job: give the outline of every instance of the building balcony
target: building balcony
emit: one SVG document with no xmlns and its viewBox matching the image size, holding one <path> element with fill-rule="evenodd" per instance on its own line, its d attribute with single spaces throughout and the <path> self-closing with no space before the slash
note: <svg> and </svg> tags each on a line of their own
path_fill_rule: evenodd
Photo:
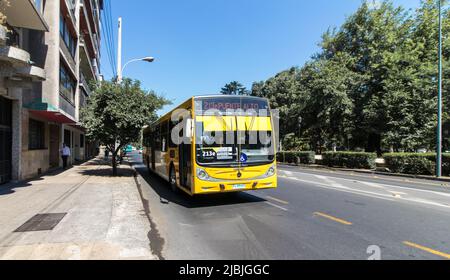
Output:
<svg viewBox="0 0 450 280">
<path fill-rule="evenodd" d="M 31 60 L 30 55 L 28 52 L 20 48 L 12 46 L 0 46 L 0 61 L 4 61 L 12 63 L 15 66 L 25 66 L 29 65 Z"/>
<path fill-rule="evenodd" d="M 86 93 L 88 96 L 92 93 L 91 92 L 89 84 L 83 74 L 81 72 L 80 77 L 80 85 Z"/>
<path fill-rule="evenodd" d="M 46 79 L 46 74 L 45 70 L 39 67 L 35 66 L 31 60 L 30 53 L 23 49 L 18 46 L 14 46 L 9 44 L 10 38 L 6 38 L 2 39 L 2 43 L 3 42 L 0 46 L 0 62 L 6 63 L 6 65 L 3 65 L 4 71 L 2 72 L 2 76 L 6 76 L 11 78 L 15 80 L 22 80 L 23 78 L 27 78 L 32 81 L 42 81 Z M 0 30 L 2 29 L 0 26 Z"/>
<path fill-rule="evenodd" d="M 59 99 L 59 106 L 60 112 L 64 114 L 74 120 L 75 120 L 75 105 L 64 96 L 60 92 Z"/>
<path fill-rule="evenodd" d="M 8 24 L 12 26 L 30 29 L 43 31 L 47 31 L 49 30 L 48 26 L 43 17 L 35 5 L 34 0 L 13 0 L 15 1 L 10 1 L 10 5 L 5 7 L 4 14 L 7 16 Z"/>
<path fill-rule="evenodd" d="M 73 25 L 74 29 L 76 29 L 77 16 L 76 11 L 76 1 L 78 0 L 60 0 L 61 11 L 68 19 L 69 17 Z"/>
<path fill-rule="evenodd" d="M 96 82 L 97 78 L 97 74 L 94 63 L 93 64 L 93 59 L 90 58 L 88 49 L 85 42 L 83 38 L 81 38 L 80 41 L 80 72 L 83 73 L 83 74 L 87 81 L 95 80 Z"/>
<path fill-rule="evenodd" d="M 103 4 L 101 1 L 95 0 L 81 0 L 80 3 L 81 4 L 80 9 L 85 10 L 84 12 L 80 10 L 80 13 L 83 12 L 87 19 L 90 25 L 91 31 L 95 34 L 99 34 L 100 32 L 99 21 L 100 23 L 100 16 L 99 12 L 102 8 Z"/>
<path fill-rule="evenodd" d="M 98 34 L 97 27 L 95 26 L 92 11 L 90 8 L 89 1 L 86 0 L 81 2 L 80 11 L 80 31 L 83 35 L 91 59 L 96 58 L 99 54 L 99 47 L 98 36 L 95 34 Z"/>
<path fill-rule="evenodd" d="M 18 76 L 28 78 L 32 80 L 33 81 L 42 81 L 46 80 L 46 71 L 43 69 L 39 67 L 31 65 L 29 65 L 29 66 L 17 68 L 16 76 Z"/>
</svg>

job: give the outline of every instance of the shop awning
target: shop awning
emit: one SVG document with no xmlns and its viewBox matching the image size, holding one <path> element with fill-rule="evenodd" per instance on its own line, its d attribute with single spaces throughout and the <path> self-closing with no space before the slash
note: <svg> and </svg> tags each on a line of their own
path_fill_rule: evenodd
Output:
<svg viewBox="0 0 450 280">
<path fill-rule="evenodd" d="M 14 0 L 10 1 L 10 5 L 6 7 L 4 12 L 7 17 L 7 22 L 12 26 L 43 31 L 49 31 L 48 26 L 38 9 L 35 5 L 33 0 Z"/>
<path fill-rule="evenodd" d="M 54 106 L 48 103 L 42 102 L 34 102 L 23 106 L 27 109 L 34 115 L 38 117 L 42 118 L 51 122 L 73 125 L 78 123 L 76 121 Z"/>
</svg>

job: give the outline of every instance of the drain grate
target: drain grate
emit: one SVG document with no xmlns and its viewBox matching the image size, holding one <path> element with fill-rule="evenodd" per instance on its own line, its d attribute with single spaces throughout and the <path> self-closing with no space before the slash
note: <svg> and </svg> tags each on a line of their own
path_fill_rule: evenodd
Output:
<svg viewBox="0 0 450 280">
<path fill-rule="evenodd" d="M 44 231 L 48 231 L 53 230 L 66 215 L 68 213 L 51 213 L 47 214 L 38 214 L 33 217 L 30 219 L 17 229 L 13 232 L 23 232 Z"/>
</svg>

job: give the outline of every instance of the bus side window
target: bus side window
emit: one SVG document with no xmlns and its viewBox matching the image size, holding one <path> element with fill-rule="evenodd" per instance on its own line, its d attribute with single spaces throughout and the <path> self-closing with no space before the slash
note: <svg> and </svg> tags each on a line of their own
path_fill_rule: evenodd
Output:
<svg viewBox="0 0 450 280">
<path fill-rule="evenodd" d="M 160 126 L 157 126 L 155 130 L 154 138 L 155 146 L 154 144 L 155 151 L 161 151 L 161 139 Z"/>
<path fill-rule="evenodd" d="M 169 123 L 170 122 L 166 121 L 161 124 L 161 151 L 163 152 L 167 152 L 168 134 L 169 127 Z"/>
</svg>

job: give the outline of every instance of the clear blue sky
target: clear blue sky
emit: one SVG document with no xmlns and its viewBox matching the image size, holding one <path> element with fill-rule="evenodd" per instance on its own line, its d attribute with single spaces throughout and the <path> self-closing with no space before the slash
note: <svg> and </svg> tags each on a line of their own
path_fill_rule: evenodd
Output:
<svg viewBox="0 0 450 280">
<path fill-rule="evenodd" d="M 317 50 L 321 35 L 327 28 L 340 26 L 347 16 L 351 15 L 361 4 L 361 0 L 181 0 L 111 0 L 113 22 L 119 17 L 123 17 L 123 62 L 148 55 L 156 57 L 156 61 L 151 64 L 139 62 L 128 65 L 123 76 L 141 80 L 145 89 L 152 89 L 172 100 L 175 106 L 194 95 L 218 93 L 223 85 L 236 79 L 250 89 L 253 82 L 267 79 L 273 75 L 292 66 L 302 66 Z M 112 78 L 112 72 L 103 43 L 102 48 L 102 71 L 106 78 Z M 421 0 L 398 0 L 393 3 L 409 8 L 416 8 Z M 160 113 L 170 110 L 174 106 L 167 106 Z"/>
</svg>

